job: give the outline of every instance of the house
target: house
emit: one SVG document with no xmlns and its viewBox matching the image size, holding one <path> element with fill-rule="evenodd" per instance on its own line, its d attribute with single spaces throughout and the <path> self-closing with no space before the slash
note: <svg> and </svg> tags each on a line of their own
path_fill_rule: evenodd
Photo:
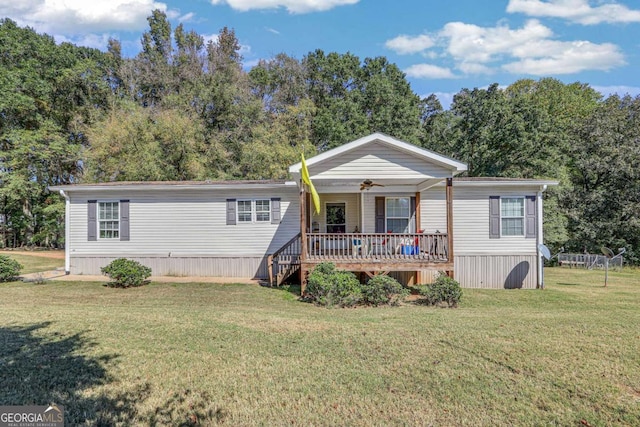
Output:
<svg viewBox="0 0 640 427">
<path fill-rule="evenodd" d="M 370 275 L 383 273 L 393 275 L 405 283 L 427 283 L 441 270 L 453 276 L 465 287 L 502 288 L 534 288 L 539 285 L 542 259 L 536 248 L 543 242 L 542 219 L 542 194 L 549 185 L 557 185 L 556 181 L 542 180 L 491 178 L 454 178 L 466 169 L 466 164 L 377 132 L 316 156 L 305 162 L 320 199 L 320 213 L 316 212 L 306 187 L 301 181 L 302 163 L 290 167 L 291 181 L 157 182 L 117 182 L 54 186 L 66 199 L 66 271 L 73 274 L 99 274 L 101 267 L 118 257 L 133 258 L 150 267 L 156 275 L 181 275 L 262 278 L 278 283 L 300 270 L 303 278 L 320 262 L 331 261 L 341 268 Z"/>
</svg>

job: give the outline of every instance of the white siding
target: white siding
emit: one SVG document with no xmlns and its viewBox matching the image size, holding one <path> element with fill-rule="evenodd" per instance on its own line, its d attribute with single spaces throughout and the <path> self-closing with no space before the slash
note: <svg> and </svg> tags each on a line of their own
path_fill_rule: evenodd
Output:
<svg viewBox="0 0 640 427">
<path fill-rule="evenodd" d="M 319 216 L 315 214 L 313 206 L 310 206 L 310 212 L 312 212 L 312 222 L 318 222 L 320 232 L 326 232 L 326 203 L 345 203 L 346 207 L 346 232 L 353 232 L 357 225 L 360 230 L 360 195 L 352 193 L 334 194 L 320 193 L 321 212 Z"/>
<path fill-rule="evenodd" d="M 380 143 L 371 143 L 337 157 L 328 159 L 320 164 L 309 167 L 309 171 L 312 179 L 336 178 L 361 180 L 365 178 L 375 179 L 394 178 L 413 178 L 446 177 L 451 176 L 451 170 L 404 152 Z"/>
<path fill-rule="evenodd" d="M 537 189 L 522 187 L 505 189 L 477 187 L 463 187 L 453 184 L 454 250 L 456 255 L 525 254 L 536 254 L 536 239 L 515 236 L 496 239 L 489 239 L 489 196 L 535 196 Z M 426 232 L 447 231 L 446 218 L 446 200 L 444 187 L 439 186 L 421 193 L 421 226 Z"/>
<path fill-rule="evenodd" d="M 526 238 L 522 236 L 514 236 L 489 239 L 489 196 L 518 196 L 535 195 L 536 191 L 527 188 L 513 189 L 497 189 L 470 187 L 458 187 L 454 186 L 454 250 L 456 255 L 512 254 L 516 255 L 531 254 L 535 255 L 537 251 L 535 238 Z"/>
<path fill-rule="evenodd" d="M 446 211 L 446 202 L 445 189 L 442 187 L 428 189 L 420 194 L 420 209 L 421 217 L 420 224 L 425 233 L 434 233 L 438 231 L 445 234 L 447 230 Z M 454 221 L 455 219 L 455 211 L 454 213 Z"/>
<path fill-rule="evenodd" d="M 375 233 L 375 197 L 415 197 L 416 193 L 405 192 L 403 193 L 374 193 L 364 192 L 364 221 L 363 228 L 362 232 L 367 233 Z"/>
<path fill-rule="evenodd" d="M 99 256 L 103 257 L 118 256 L 177 257 L 188 256 L 251 258 L 250 265 L 260 264 L 264 256 L 278 249 L 299 231 L 299 210 L 297 188 L 245 190 L 235 188 L 228 190 L 208 190 L 158 191 L 144 190 L 123 192 L 118 190 L 96 193 L 72 192 L 70 208 L 70 244 L 71 258 Z M 120 200 L 130 200 L 130 241 L 109 240 L 87 241 L 87 200 Z M 261 223 L 226 225 L 226 202 L 227 198 L 244 199 L 269 199 L 273 197 L 281 197 L 281 224 Z"/>
</svg>

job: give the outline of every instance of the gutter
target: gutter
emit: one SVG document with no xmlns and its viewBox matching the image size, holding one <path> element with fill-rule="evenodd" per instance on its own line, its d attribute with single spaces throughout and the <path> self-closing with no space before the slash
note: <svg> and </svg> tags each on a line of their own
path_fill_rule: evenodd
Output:
<svg viewBox="0 0 640 427">
<path fill-rule="evenodd" d="M 543 217 L 542 194 L 547 188 L 547 184 L 542 184 L 537 194 L 536 212 L 537 220 L 536 249 L 538 257 L 538 263 L 537 286 L 540 289 L 544 289 L 544 261 L 543 256 L 539 249 L 538 249 L 540 245 L 544 243 L 543 228 Z"/>
<path fill-rule="evenodd" d="M 68 194 L 64 190 L 60 189 L 59 192 L 61 196 L 65 198 L 65 274 L 68 275 L 70 274 L 70 212 L 70 199 Z"/>
</svg>

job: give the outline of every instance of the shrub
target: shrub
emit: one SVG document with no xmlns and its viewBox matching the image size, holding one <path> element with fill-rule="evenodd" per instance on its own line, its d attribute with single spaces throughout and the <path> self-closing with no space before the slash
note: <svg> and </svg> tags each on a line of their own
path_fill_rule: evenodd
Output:
<svg viewBox="0 0 640 427">
<path fill-rule="evenodd" d="M 423 301 L 430 305 L 439 305 L 445 303 L 450 307 L 456 307 L 462 298 L 462 290 L 458 282 L 453 279 L 443 275 L 438 277 L 434 283 L 432 284 L 419 287 L 419 293 L 424 297 Z"/>
<path fill-rule="evenodd" d="M 5 255 L 0 255 L 0 282 L 3 282 L 15 280 L 18 276 L 23 267 L 20 263 L 16 261 Z"/>
<path fill-rule="evenodd" d="M 364 303 L 376 306 L 384 304 L 395 305 L 404 300 L 409 295 L 409 290 L 405 288 L 395 279 L 386 275 L 377 275 L 367 281 L 362 287 L 363 301 Z"/>
<path fill-rule="evenodd" d="M 136 261 L 123 258 L 114 260 L 106 266 L 101 268 L 101 272 L 109 277 L 112 281 L 111 285 L 118 287 L 133 287 L 143 285 L 151 274 L 151 269 L 143 265 Z"/>
<path fill-rule="evenodd" d="M 332 263 L 320 263 L 309 276 L 305 295 L 305 299 L 311 302 L 324 306 L 334 306 L 347 307 L 356 305 L 362 300 L 362 293 L 359 281 L 353 273 L 347 271 L 337 270 Z"/>
</svg>

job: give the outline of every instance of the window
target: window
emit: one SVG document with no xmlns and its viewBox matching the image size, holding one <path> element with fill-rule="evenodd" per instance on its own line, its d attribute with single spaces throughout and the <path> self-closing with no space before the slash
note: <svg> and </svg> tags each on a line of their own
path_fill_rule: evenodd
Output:
<svg viewBox="0 0 640 427">
<path fill-rule="evenodd" d="M 255 200 L 256 222 L 270 222 L 270 200 Z"/>
<path fill-rule="evenodd" d="M 325 208 L 326 212 L 326 233 L 346 233 L 346 203 L 327 203 Z"/>
<path fill-rule="evenodd" d="M 397 198 L 386 198 L 386 231 L 394 233 L 406 233 L 410 232 L 411 206 L 411 199 L 408 197 L 401 197 Z"/>
<path fill-rule="evenodd" d="M 99 238 L 102 239 L 116 239 L 120 237 L 120 225 L 119 206 L 119 202 L 99 202 L 98 212 Z"/>
<path fill-rule="evenodd" d="M 252 200 L 241 200 L 237 202 L 238 222 L 252 222 Z"/>
<path fill-rule="evenodd" d="M 237 200 L 237 219 L 239 223 L 264 222 L 271 222 L 271 201 L 268 199 L 262 199 L 258 200 Z"/>
<path fill-rule="evenodd" d="M 500 217 L 501 225 L 501 236 L 524 236 L 524 226 L 525 208 L 524 197 L 504 197 L 500 199 L 501 201 Z"/>
</svg>

